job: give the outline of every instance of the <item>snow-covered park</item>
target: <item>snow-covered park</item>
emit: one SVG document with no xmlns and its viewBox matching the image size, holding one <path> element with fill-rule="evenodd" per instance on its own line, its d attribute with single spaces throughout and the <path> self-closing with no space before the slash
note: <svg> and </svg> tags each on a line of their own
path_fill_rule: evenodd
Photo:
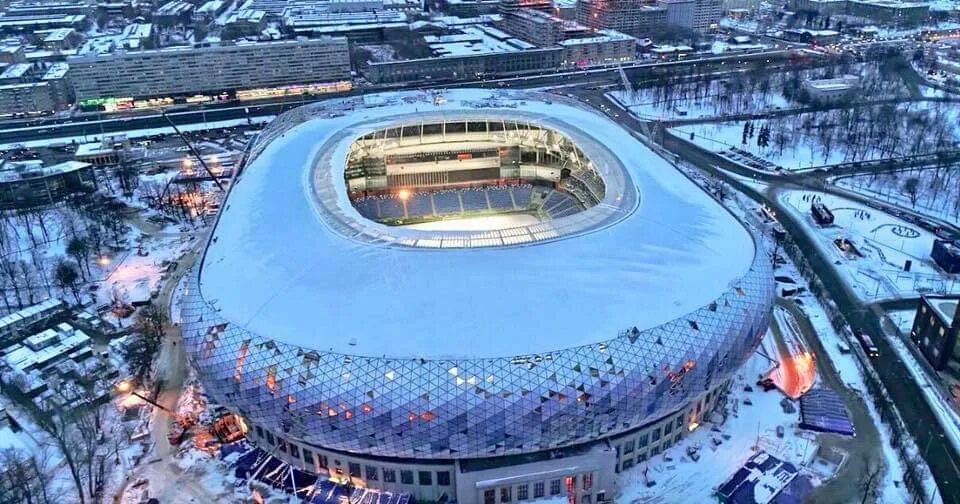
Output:
<svg viewBox="0 0 960 504">
<path fill-rule="evenodd" d="M 928 215 L 956 223 L 960 223 L 960 166 L 951 165 L 943 167 L 935 167 L 899 172 L 876 173 L 837 178 L 834 183 L 838 185 L 875 198 L 902 206 L 911 208 Z"/>
<path fill-rule="evenodd" d="M 861 299 L 866 300 L 913 297 L 926 293 L 960 293 L 960 276 L 947 274 L 938 268 L 930 257 L 935 235 L 917 226 L 870 207 L 841 197 L 819 192 L 795 190 L 782 192 L 780 199 L 787 208 L 807 224 L 819 247 L 833 262 Z M 814 198 L 828 207 L 835 216 L 834 224 L 826 227 L 819 226 L 810 214 L 810 208 Z M 854 246 L 843 251 L 834 242 L 839 239 L 845 239 Z M 907 260 L 911 262 L 909 271 L 904 271 Z"/>
<path fill-rule="evenodd" d="M 797 170 L 853 162 L 926 154 L 955 147 L 957 140 L 956 120 L 957 112 L 949 103 L 921 101 L 894 105 L 864 106 L 780 116 L 750 121 L 733 121 L 685 125 L 672 128 L 671 132 L 700 146 L 716 152 L 726 152 L 736 149 L 766 160 L 787 170 Z"/>
</svg>

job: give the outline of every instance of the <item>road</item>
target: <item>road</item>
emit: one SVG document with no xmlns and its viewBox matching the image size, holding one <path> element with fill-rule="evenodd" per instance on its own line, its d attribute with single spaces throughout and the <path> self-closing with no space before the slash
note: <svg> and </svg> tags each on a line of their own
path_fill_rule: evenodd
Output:
<svg viewBox="0 0 960 504">
<path fill-rule="evenodd" d="M 576 71 L 466 82 L 430 82 L 356 89 L 350 92 L 333 95 L 301 96 L 273 101 L 260 101 L 241 104 L 234 102 L 187 111 L 169 113 L 168 117 L 178 126 L 183 126 L 233 120 L 273 116 L 303 104 L 338 97 L 360 96 L 368 93 L 389 90 L 415 90 L 460 87 L 514 87 L 527 88 L 614 83 L 619 81 L 619 68 L 610 67 Z M 70 138 L 93 139 L 108 134 L 126 131 L 169 127 L 168 121 L 155 110 L 143 115 L 121 116 L 106 114 L 85 115 L 65 121 L 61 119 L 47 119 L 0 124 L 0 144 L 14 144 L 32 141 Z M 642 62 L 622 67 L 632 80 L 646 80 L 679 69 L 695 69 L 699 74 L 743 72 L 762 64 L 765 70 L 799 64 L 790 62 L 788 51 L 771 51 L 761 53 L 685 59 L 678 61 Z M 803 65 L 825 65 L 829 58 L 816 58 Z M 676 75 L 688 79 L 692 75 Z"/>
<path fill-rule="evenodd" d="M 127 477 L 124 484 L 114 496 L 114 503 L 118 502 L 127 485 L 142 478 L 150 481 L 150 496 L 157 498 L 163 503 L 215 502 L 221 497 L 198 483 L 192 475 L 185 473 L 174 463 L 172 447 L 167 437 L 172 416 L 167 410 L 154 408 L 151 423 L 151 436 L 153 452 L 149 461 L 134 468 Z M 160 386 L 155 401 L 168 410 L 174 410 L 187 375 L 187 361 L 179 325 L 169 321 L 165 325 L 165 334 L 156 361 L 154 381 Z M 197 239 L 198 245 L 178 260 L 177 265 L 168 277 L 155 301 L 167 314 L 177 285 L 189 271 L 198 255 L 198 248 L 205 240 Z"/>
<path fill-rule="evenodd" d="M 847 453 L 848 457 L 834 478 L 824 485 L 816 488 L 808 498 L 808 502 L 855 502 L 861 499 L 863 491 L 861 483 L 864 477 L 879 468 L 882 463 L 882 455 L 878 446 L 882 442 L 878 429 L 868 411 L 863 397 L 853 390 L 847 387 L 829 358 L 817 359 L 817 369 L 821 382 L 820 386 L 825 386 L 833 390 L 841 397 L 856 427 L 857 435 L 853 438 L 831 435 L 820 435 L 819 440 L 823 449 L 837 448 Z M 776 305 L 786 310 L 796 323 L 806 342 L 816 356 L 827 356 L 816 331 L 804 312 L 791 300 L 776 298 Z"/>
<path fill-rule="evenodd" d="M 862 303 L 845 283 L 828 258 L 823 257 L 802 223 L 782 207 L 774 192 L 759 192 L 738 178 L 731 177 L 729 172 L 767 182 L 775 187 L 801 185 L 813 178 L 773 174 L 758 174 L 688 142 L 673 140 L 659 144 L 686 161 L 724 180 L 759 203 L 764 203 L 775 209 L 784 227 L 794 239 L 826 285 L 829 293 L 849 322 L 874 334 L 881 334 L 879 318 Z M 957 455 L 949 444 L 942 443 L 942 429 L 935 414 L 923 398 L 922 392 L 886 340 L 877 337 L 882 354 L 874 365 L 917 444 L 927 448 L 924 458 L 930 468 L 945 503 L 960 504 L 960 466 Z M 601 92 L 592 90 L 577 90 L 571 93 L 596 106 L 603 103 L 608 107 L 608 115 L 625 127 L 639 134 L 656 129 L 655 125 L 640 121 L 623 112 Z M 854 419 L 858 428 L 875 428 L 871 417 L 855 414 Z M 810 343 L 817 356 L 826 355 L 819 341 L 812 337 Z M 815 178 L 816 190 L 823 190 L 823 183 Z M 824 502 L 844 502 L 831 496 Z M 865 470 L 854 474 L 868 474 Z M 811 330 L 803 329 L 805 335 Z M 662 140 L 671 140 L 661 135 Z"/>
<path fill-rule="evenodd" d="M 829 296 L 853 327 L 862 328 L 870 334 L 883 335 L 880 319 L 857 296 L 835 268 L 830 259 L 823 256 L 803 223 L 781 204 L 777 195 L 780 188 L 801 185 L 804 179 L 789 176 L 782 179 L 774 175 L 758 175 L 697 146 L 681 141 L 665 141 L 664 146 L 685 160 L 721 178 L 759 203 L 765 204 L 774 209 L 781 223 L 822 280 Z M 881 355 L 871 363 L 889 393 L 908 429 L 919 446 L 926 447 L 924 457 L 933 474 L 944 502 L 960 504 L 960 457 L 949 443 L 942 442 L 942 428 L 936 415 L 927 403 L 921 390 L 886 339 L 874 338 Z M 726 170 L 745 176 L 761 179 L 771 184 L 771 190 L 760 192 L 731 176 Z M 815 190 L 825 190 L 821 184 Z"/>
</svg>

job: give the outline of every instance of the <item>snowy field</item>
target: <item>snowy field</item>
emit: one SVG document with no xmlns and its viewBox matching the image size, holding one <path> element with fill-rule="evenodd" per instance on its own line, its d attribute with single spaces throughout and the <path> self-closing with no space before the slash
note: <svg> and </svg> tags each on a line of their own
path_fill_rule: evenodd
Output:
<svg viewBox="0 0 960 504">
<path fill-rule="evenodd" d="M 892 203 L 911 208 L 919 212 L 951 222 L 960 223 L 960 166 L 955 165 L 940 169 L 931 168 L 922 170 L 898 173 L 881 173 L 838 178 L 835 182 L 839 186 Z M 917 179 L 915 196 L 908 189 L 912 183 L 909 179 Z"/>
<path fill-rule="evenodd" d="M 809 191 L 784 191 L 779 199 L 796 215 L 806 222 L 821 249 L 830 257 L 861 299 L 866 300 L 911 297 L 924 293 L 960 293 L 960 275 L 949 275 L 938 269 L 929 256 L 935 235 L 916 226 L 874 209 L 837 196 Z M 810 199 L 815 196 L 835 214 L 834 225 L 823 228 L 816 224 L 810 214 Z M 844 238 L 852 242 L 862 257 L 850 252 L 843 252 L 834 245 L 834 239 Z M 911 272 L 902 271 L 906 260 L 912 261 Z"/>
<path fill-rule="evenodd" d="M 511 214 L 509 215 L 498 215 L 479 217 L 452 219 L 448 219 L 402 226 L 411 229 L 427 231 L 477 231 L 507 229 L 514 227 L 527 226 L 541 222 L 536 217 L 526 214 Z"/>
<path fill-rule="evenodd" d="M 723 100 L 724 92 L 712 85 L 703 96 L 695 98 L 669 98 L 658 96 L 658 91 L 653 88 L 643 88 L 632 94 L 622 89 L 608 93 L 607 96 L 621 105 L 640 119 L 656 119 L 660 120 L 711 117 L 747 112 L 758 112 L 791 107 L 792 103 L 780 94 L 774 93 L 758 94 L 750 97 L 750 102 L 742 104 Z"/>
<path fill-rule="evenodd" d="M 858 107 L 821 112 L 800 114 L 750 121 L 732 121 L 679 126 L 670 130 L 675 134 L 693 142 L 715 152 L 728 151 L 735 148 L 771 162 L 787 170 L 796 170 L 844 163 L 928 153 L 954 147 L 957 137 L 958 110 L 940 102 L 912 102 L 896 106 Z M 765 128 L 768 132 L 765 142 L 761 142 L 761 134 Z M 744 134 L 747 122 L 752 127 L 745 139 Z"/>
</svg>

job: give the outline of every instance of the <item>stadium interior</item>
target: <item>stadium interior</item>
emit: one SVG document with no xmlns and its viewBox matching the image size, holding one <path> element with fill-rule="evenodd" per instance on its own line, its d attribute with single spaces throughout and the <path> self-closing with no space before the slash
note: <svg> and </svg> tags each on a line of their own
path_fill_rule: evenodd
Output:
<svg viewBox="0 0 960 504">
<path fill-rule="evenodd" d="M 358 139 L 350 146 L 344 176 L 352 204 L 364 218 L 388 225 L 406 225 L 504 215 L 531 216 L 540 222 L 572 215 L 598 204 L 605 196 L 605 182 L 580 149 L 566 136 L 556 131 L 526 122 L 489 119 L 408 124 L 402 124 L 370 133 Z M 497 226 L 509 227 L 518 220 L 496 219 Z"/>
</svg>

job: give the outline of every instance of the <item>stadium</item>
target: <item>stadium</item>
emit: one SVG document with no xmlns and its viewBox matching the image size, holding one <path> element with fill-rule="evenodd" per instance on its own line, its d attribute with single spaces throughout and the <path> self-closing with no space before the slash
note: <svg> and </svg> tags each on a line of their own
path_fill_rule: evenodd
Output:
<svg viewBox="0 0 960 504">
<path fill-rule="evenodd" d="M 758 240 L 715 200 L 617 124 L 572 99 L 531 91 L 455 90 L 442 94 L 388 93 L 320 102 L 279 115 L 251 144 L 244 169 L 233 184 L 180 304 L 185 346 L 210 397 L 243 418 L 250 440 L 273 460 L 314 477 L 331 495 L 346 488 L 360 502 L 400 501 L 482 503 L 551 499 L 590 504 L 616 499 L 620 473 L 659 454 L 706 421 L 733 377 L 767 330 L 773 295 L 772 267 Z"/>
</svg>

